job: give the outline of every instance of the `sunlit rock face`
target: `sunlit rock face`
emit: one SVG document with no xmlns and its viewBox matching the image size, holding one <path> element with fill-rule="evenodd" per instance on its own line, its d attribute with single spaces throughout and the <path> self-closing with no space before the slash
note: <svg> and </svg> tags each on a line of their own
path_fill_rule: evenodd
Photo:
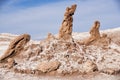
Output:
<svg viewBox="0 0 120 80">
<path fill-rule="evenodd" d="M 1 61 L 7 58 L 12 57 L 20 53 L 20 52 L 28 41 L 30 40 L 30 35 L 26 34 L 22 34 L 24 35 L 21 35 L 17 37 L 13 40 L 11 41 L 9 46 L 5 53 L 1 56 L 0 57 L 0 61 Z"/>
<path fill-rule="evenodd" d="M 90 35 L 89 38 L 88 38 L 84 40 L 83 39 L 83 44 L 88 45 L 94 45 L 104 47 L 109 45 L 111 41 L 110 37 L 107 37 L 109 36 L 105 33 L 102 34 L 102 32 L 101 34 L 99 30 L 100 26 L 100 22 L 99 21 L 95 21 L 92 27 L 89 32 Z"/>
<path fill-rule="evenodd" d="M 67 7 L 65 12 L 63 21 L 59 31 L 59 39 L 68 40 L 70 40 L 72 38 L 72 34 L 73 20 L 73 16 L 75 12 L 77 5 L 75 4 L 70 7 Z"/>
</svg>

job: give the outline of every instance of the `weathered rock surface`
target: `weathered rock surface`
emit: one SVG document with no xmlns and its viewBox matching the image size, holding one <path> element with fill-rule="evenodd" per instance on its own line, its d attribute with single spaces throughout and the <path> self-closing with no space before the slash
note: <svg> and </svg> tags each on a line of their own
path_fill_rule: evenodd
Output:
<svg viewBox="0 0 120 80">
<path fill-rule="evenodd" d="M 90 33 L 90 37 L 84 42 L 85 45 L 89 45 L 90 43 L 99 39 L 100 39 L 100 31 L 99 33 L 100 22 L 99 21 L 95 21 L 94 24 L 91 29 L 89 33 Z"/>
<path fill-rule="evenodd" d="M 95 21 L 94 24 L 89 33 L 90 33 L 90 37 L 87 39 L 83 41 L 83 44 L 81 41 L 81 44 L 90 45 L 94 45 L 104 47 L 109 45 L 111 41 L 111 38 L 108 37 L 107 34 L 104 33 L 102 34 L 101 35 L 99 31 L 100 23 L 99 21 Z"/>
<path fill-rule="evenodd" d="M 96 64 L 89 60 L 87 60 L 84 64 L 84 66 L 83 66 L 85 70 L 86 73 L 97 71 L 98 69 Z"/>
<path fill-rule="evenodd" d="M 5 53 L 1 56 L 0 57 L 0 61 L 1 61 L 10 57 L 12 57 L 20 53 L 23 48 L 25 45 L 30 39 L 30 35 L 26 34 L 22 34 L 24 35 L 21 35 L 17 37 L 13 40 L 11 41 L 9 46 Z"/>
<path fill-rule="evenodd" d="M 37 69 L 43 72 L 50 72 L 58 69 L 60 65 L 60 62 L 58 61 L 51 61 L 49 62 L 44 62 L 40 63 L 37 67 Z"/>
<path fill-rule="evenodd" d="M 48 33 L 46 40 L 48 40 L 48 41 L 52 39 L 53 41 L 55 38 L 55 36 L 50 33 Z"/>
<path fill-rule="evenodd" d="M 111 38 L 108 37 L 107 34 L 102 34 L 102 36 L 94 42 L 93 41 L 93 45 L 104 47 L 107 47 L 111 42 Z"/>
<path fill-rule="evenodd" d="M 7 68 L 11 68 L 16 64 L 14 59 L 12 58 L 8 58 L 6 66 Z"/>
<path fill-rule="evenodd" d="M 72 38 L 72 31 L 73 21 L 73 17 L 71 16 L 73 16 L 77 6 L 76 4 L 72 5 L 71 7 L 67 7 L 66 10 L 66 12 L 65 12 L 63 21 L 59 31 L 59 39 L 68 40 Z"/>
<path fill-rule="evenodd" d="M 99 33 L 100 22 L 99 21 L 95 21 L 93 26 L 91 30 L 90 31 L 91 38 L 93 39 L 93 40 L 101 38 L 100 37 L 100 31 Z"/>
<path fill-rule="evenodd" d="M 113 68 L 115 69 L 111 68 L 106 68 L 101 71 L 101 72 L 112 75 L 115 74 L 116 74 L 120 73 L 120 69 L 117 69 Z"/>
</svg>

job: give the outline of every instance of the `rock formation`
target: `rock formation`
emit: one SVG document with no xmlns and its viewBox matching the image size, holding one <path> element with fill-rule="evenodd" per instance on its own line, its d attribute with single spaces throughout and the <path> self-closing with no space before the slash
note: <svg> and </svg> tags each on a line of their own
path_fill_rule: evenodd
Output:
<svg viewBox="0 0 120 80">
<path fill-rule="evenodd" d="M 106 68 L 102 70 L 101 71 L 101 72 L 112 75 L 115 74 L 116 74 L 120 73 L 120 69 L 110 68 Z"/>
<path fill-rule="evenodd" d="M 83 66 L 85 70 L 86 73 L 93 72 L 97 70 L 98 70 L 97 65 L 91 61 L 89 60 L 87 60 L 84 64 L 84 66 Z"/>
<path fill-rule="evenodd" d="M 43 72 L 48 72 L 53 71 L 59 68 L 60 64 L 60 62 L 58 61 L 52 61 L 50 62 L 43 62 L 37 66 L 37 69 Z"/>
<path fill-rule="evenodd" d="M 107 47 L 111 42 L 111 38 L 108 37 L 106 33 L 105 35 L 104 32 L 99 39 L 97 39 L 94 43 L 94 45 L 102 47 Z"/>
<path fill-rule="evenodd" d="M 50 40 L 54 40 L 55 38 L 55 36 L 50 33 L 48 33 L 46 40 L 49 41 Z"/>
<path fill-rule="evenodd" d="M 68 40 L 72 38 L 72 31 L 73 21 L 73 17 L 71 16 L 73 16 L 77 6 L 76 4 L 72 5 L 71 7 L 67 7 L 66 10 L 66 12 L 65 12 L 63 21 L 59 31 L 59 39 Z"/>
<path fill-rule="evenodd" d="M 99 38 L 100 40 L 100 31 L 99 33 L 100 22 L 99 21 L 95 21 L 94 24 L 91 29 L 89 33 L 90 33 L 90 35 L 89 40 L 88 38 L 85 42 L 85 45 L 87 45 L 94 41 L 98 40 Z"/>
<path fill-rule="evenodd" d="M 9 46 L 5 53 L 1 56 L 0 57 L 0 61 L 4 60 L 10 57 L 12 57 L 20 53 L 23 48 L 25 45 L 30 39 L 30 35 L 26 34 L 22 34 L 24 35 L 21 35 L 17 37 L 13 40 L 11 41 Z"/>
<path fill-rule="evenodd" d="M 100 31 L 99 33 L 100 22 L 99 21 L 95 21 L 93 26 L 90 31 L 91 38 L 94 40 L 97 39 L 101 38 L 100 37 Z"/>
<path fill-rule="evenodd" d="M 89 33 L 90 33 L 90 37 L 87 39 L 83 41 L 83 44 L 88 45 L 93 45 L 98 46 L 103 48 L 104 47 L 105 48 L 110 44 L 111 40 L 107 35 L 107 34 L 104 33 L 102 34 L 101 35 L 99 31 L 100 23 L 99 21 L 95 21 L 94 24 Z M 80 43 L 82 44 L 82 42 Z"/>
<path fill-rule="evenodd" d="M 89 33 L 90 33 L 90 36 L 87 40 L 83 41 L 83 44 L 88 45 L 94 45 L 104 47 L 109 45 L 111 41 L 111 39 L 107 36 L 108 35 L 104 33 L 102 34 L 101 35 L 99 31 L 100 23 L 99 21 L 95 21 L 94 24 Z"/>
<path fill-rule="evenodd" d="M 14 59 L 12 58 L 8 58 L 6 66 L 7 68 L 11 68 L 16 64 Z"/>
</svg>

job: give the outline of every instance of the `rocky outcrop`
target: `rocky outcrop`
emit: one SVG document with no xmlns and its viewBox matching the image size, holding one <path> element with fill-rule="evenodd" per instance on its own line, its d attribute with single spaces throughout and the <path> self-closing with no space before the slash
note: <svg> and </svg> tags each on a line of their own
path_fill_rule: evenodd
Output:
<svg viewBox="0 0 120 80">
<path fill-rule="evenodd" d="M 112 68 L 114 69 L 110 68 L 106 68 L 102 70 L 101 71 L 101 72 L 112 75 L 115 74 L 116 74 L 120 73 L 120 69 L 116 69 Z"/>
<path fill-rule="evenodd" d="M 48 33 L 46 40 L 48 41 L 56 39 L 55 38 L 55 36 L 50 33 Z"/>
<path fill-rule="evenodd" d="M 84 44 L 87 45 L 91 44 L 90 43 L 95 41 L 100 38 L 100 31 L 99 33 L 100 22 L 99 21 L 95 21 L 94 24 L 91 29 L 89 33 L 90 33 L 90 37 L 86 40 L 85 40 Z"/>
<path fill-rule="evenodd" d="M 68 40 L 72 38 L 72 31 L 73 21 L 73 17 L 71 16 L 73 16 L 77 6 L 76 4 L 72 5 L 71 7 L 67 7 L 66 10 L 66 12 L 65 12 L 63 21 L 59 31 L 59 39 Z"/>
<path fill-rule="evenodd" d="M 52 61 L 48 62 L 44 62 L 40 63 L 37 67 L 37 69 L 45 73 L 46 72 L 50 72 L 58 69 L 60 65 L 60 62 L 58 61 Z"/>
<path fill-rule="evenodd" d="M 84 64 L 83 68 L 84 68 L 86 73 L 93 72 L 97 70 L 98 70 L 97 65 L 91 61 L 89 60 L 87 60 Z"/>
<path fill-rule="evenodd" d="M 12 57 L 20 53 L 23 48 L 25 45 L 30 39 L 30 35 L 26 34 L 22 34 L 24 35 L 21 35 L 17 37 L 13 40 L 11 41 L 9 46 L 5 53 L 1 56 L 0 57 L 0 61 L 2 61 L 10 57 Z"/>
<path fill-rule="evenodd" d="M 99 26 L 100 28 L 100 22 L 99 21 L 95 21 L 94 24 L 89 33 L 90 33 L 91 37 L 91 41 L 94 40 L 101 38 L 100 37 Z"/>
<path fill-rule="evenodd" d="M 102 34 L 100 38 L 96 40 L 93 44 L 96 46 L 103 47 L 107 47 L 111 42 L 111 38 L 108 37 L 107 34 Z"/>
<path fill-rule="evenodd" d="M 14 59 L 12 58 L 8 58 L 6 66 L 7 68 L 11 68 L 16 64 Z"/>
<path fill-rule="evenodd" d="M 111 40 L 107 35 L 107 34 L 104 33 L 102 34 L 101 35 L 99 31 L 100 23 L 99 21 L 95 21 L 94 24 L 89 33 L 90 33 L 90 37 L 87 39 L 83 41 L 83 44 L 87 45 L 91 45 L 102 46 L 106 46 L 110 44 Z"/>
</svg>

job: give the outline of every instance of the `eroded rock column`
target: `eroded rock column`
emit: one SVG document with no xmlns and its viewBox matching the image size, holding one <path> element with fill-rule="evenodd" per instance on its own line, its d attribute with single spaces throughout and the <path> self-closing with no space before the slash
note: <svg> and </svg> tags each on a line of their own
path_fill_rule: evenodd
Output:
<svg viewBox="0 0 120 80">
<path fill-rule="evenodd" d="M 72 5 L 71 7 L 67 7 L 65 12 L 63 21 L 59 31 L 59 39 L 68 40 L 72 38 L 72 32 L 73 20 L 73 16 L 77 6 L 76 4 Z"/>
<path fill-rule="evenodd" d="M 90 37 L 84 42 L 86 45 L 90 44 L 90 43 L 99 39 L 100 39 L 100 31 L 99 33 L 100 22 L 99 21 L 95 21 L 89 33 L 90 33 Z"/>
<path fill-rule="evenodd" d="M 100 37 L 99 26 L 100 28 L 100 22 L 99 21 L 95 21 L 94 24 L 91 29 L 89 33 L 90 33 L 91 37 L 91 40 L 99 39 Z"/>
</svg>

